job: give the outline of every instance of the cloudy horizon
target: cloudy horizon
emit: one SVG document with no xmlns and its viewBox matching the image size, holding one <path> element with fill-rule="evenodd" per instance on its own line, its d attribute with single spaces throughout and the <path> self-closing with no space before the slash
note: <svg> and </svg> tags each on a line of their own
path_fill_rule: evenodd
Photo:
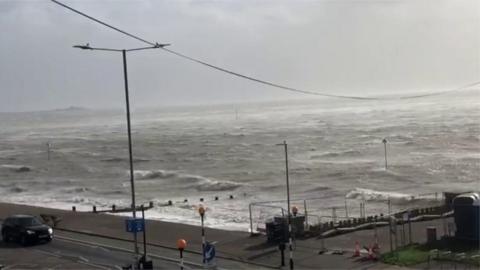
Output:
<svg viewBox="0 0 480 270">
<path fill-rule="evenodd" d="M 243 74 L 297 88 L 337 95 L 352 95 L 357 96 L 401 94 L 425 91 L 443 91 L 480 80 L 480 2 L 463 0 L 417 1 L 161 1 L 86 1 L 64 0 L 62 2 L 88 14 L 152 41 L 172 44 L 172 49 Z M 120 53 L 75 50 L 72 45 L 89 43 L 93 46 L 120 48 L 142 47 L 143 44 L 93 22 L 47 0 L 29 1 L 0 0 L 0 7 L 0 51 L 1 111 L 27 111 L 52 109 L 74 106 L 93 108 L 122 108 L 124 102 L 122 61 Z M 129 80 L 133 108 L 146 107 L 247 102 L 308 97 L 244 80 L 185 60 L 160 50 L 128 53 Z"/>
</svg>

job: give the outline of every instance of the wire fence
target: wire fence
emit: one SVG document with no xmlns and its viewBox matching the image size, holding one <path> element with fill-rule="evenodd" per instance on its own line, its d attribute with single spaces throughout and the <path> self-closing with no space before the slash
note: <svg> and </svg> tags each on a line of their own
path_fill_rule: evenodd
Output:
<svg viewBox="0 0 480 270">
<path fill-rule="evenodd" d="M 294 205 L 299 215 L 305 216 L 305 224 L 306 228 L 323 223 L 331 223 L 335 224 L 352 219 L 364 219 L 375 216 L 380 217 L 388 217 L 400 213 L 409 211 L 410 209 L 428 207 L 436 207 L 444 204 L 444 197 L 443 193 L 425 193 L 416 195 L 406 196 L 401 198 L 388 196 L 381 200 L 370 198 L 367 196 L 361 196 L 358 198 L 352 198 L 344 197 L 344 204 L 339 204 L 332 206 L 324 206 L 327 199 L 323 198 L 317 198 L 295 199 L 291 200 L 291 205 Z M 249 205 L 250 223 L 250 232 L 263 232 L 267 222 L 277 216 L 288 216 L 287 200 L 278 200 L 272 201 L 254 202 Z"/>
</svg>

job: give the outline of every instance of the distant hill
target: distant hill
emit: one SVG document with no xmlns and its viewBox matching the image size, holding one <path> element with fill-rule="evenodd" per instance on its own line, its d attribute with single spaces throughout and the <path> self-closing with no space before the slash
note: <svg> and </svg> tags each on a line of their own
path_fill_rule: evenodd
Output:
<svg viewBox="0 0 480 270">
<path fill-rule="evenodd" d="M 76 106 L 69 106 L 71 107 L 63 108 L 55 109 L 52 111 L 85 111 L 89 110 L 88 108 Z"/>
</svg>

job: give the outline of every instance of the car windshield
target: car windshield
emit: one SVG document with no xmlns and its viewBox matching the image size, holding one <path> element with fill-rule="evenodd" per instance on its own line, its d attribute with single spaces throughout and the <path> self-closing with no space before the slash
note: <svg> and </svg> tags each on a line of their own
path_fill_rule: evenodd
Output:
<svg viewBox="0 0 480 270">
<path fill-rule="evenodd" d="M 17 220 L 17 224 L 21 226 L 30 226 L 41 225 L 42 223 L 37 219 L 33 217 L 28 217 L 24 218 L 20 218 Z"/>
</svg>

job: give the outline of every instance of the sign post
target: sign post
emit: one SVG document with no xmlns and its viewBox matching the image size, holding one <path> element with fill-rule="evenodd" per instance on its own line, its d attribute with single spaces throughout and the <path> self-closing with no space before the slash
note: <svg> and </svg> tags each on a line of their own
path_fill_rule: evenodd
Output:
<svg viewBox="0 0 480 270">
<path fill-rule="evenodd" d="M 144 230 L 144 221 L 143 219 L 133 218 L 130 218 L 126 219 L 126 231 L 129 232 L 134 233 L 143 232 Z"/>
<path fill-rule="evenodd" d="M 214 243 L 206 242 L 205 247 L 204 257 L 206 265 L 211 266 L 215 266 L 215 255 L 216 253 Z"/>
</svg>

